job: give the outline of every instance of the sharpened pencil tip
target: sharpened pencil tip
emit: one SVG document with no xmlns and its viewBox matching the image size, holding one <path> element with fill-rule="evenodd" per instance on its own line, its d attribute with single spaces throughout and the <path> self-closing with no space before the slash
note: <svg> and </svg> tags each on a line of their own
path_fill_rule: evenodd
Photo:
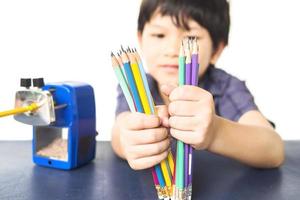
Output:
<svg viewBox="0 0 300 200">
<path fill-rule="evenodd" d="M 111 57 L 115 56 L 112 51 L 111 53 Z"/>
<path fill-rule="evenodd" d="M 123 47 L 123 45 L 121 45 L 121 49 L 124 53 L 125 51 Z"/>
</svg>

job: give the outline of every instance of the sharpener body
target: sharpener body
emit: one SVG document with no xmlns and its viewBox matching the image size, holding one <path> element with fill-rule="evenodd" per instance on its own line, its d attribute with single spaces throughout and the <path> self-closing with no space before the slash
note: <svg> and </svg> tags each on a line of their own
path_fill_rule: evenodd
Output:
<svg viewBox="0 0 300 200">
<path fill-rule="evenodd" d="M 55 105 L 61 108 L 55 109 L 55 121 L 46 126 L 33 126 L 33 140 L 32 144 L 33 154 L 33 162 L 39 165 L 48 167 L 68 170 L 79 167 L 86 164 L 95 158 L 96 140 L 96 125 L 95 102 L 93 89 L 89 84 L 74 82 L 60 82 L 62 83 L 47 84 L 41 89 L 50 91 Z"/>
</svg>

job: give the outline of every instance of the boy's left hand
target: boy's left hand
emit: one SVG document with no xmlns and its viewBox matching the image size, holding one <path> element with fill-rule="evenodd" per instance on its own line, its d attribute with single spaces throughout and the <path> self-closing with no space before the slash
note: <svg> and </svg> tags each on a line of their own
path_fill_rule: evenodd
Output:
<svg viewBox="0 0 300 200">
<path fill-rule="evenodd" d="M 195 86 L 188 85 L 176 87 L 168 85 L 164 85 L 161 87 L 161 91 L 168 96 L 170 101 L 168 108 L 170 116 L 169 120 L 170 132 L 173 137 L 186 143 L 191 145 L 194 149 L 208 149 L 214 139 L 217 126 L 216 123 L 216 119 L 213 96 L 207 91 Z"/>
</svg>

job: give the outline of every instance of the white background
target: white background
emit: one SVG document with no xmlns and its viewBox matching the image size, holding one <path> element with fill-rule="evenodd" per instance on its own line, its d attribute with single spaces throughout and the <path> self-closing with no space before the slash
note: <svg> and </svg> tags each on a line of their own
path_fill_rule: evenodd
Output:
<svg viewBox="0 0 300 200">
<path fill-rule="evenodd" d="M 24 77 L 44 77 L 46 83 L 73 80 L 86 82 L 93 85 L 96 97 L 98 140 L 110 140 L 110 132 L 114 119 L 116 88 L 117 81 L 111 68 L 110 57 L 111 50 L 118 50 L 120 44 L 133 46 L 137 46 L 136 37 L 136 25 L 139 5 L 139 1 L 128 0 L 124 1 L 118 0 L 102 1 L 76 1 L 54 0 L 50 1 L 34 0 L 21 1 L 0 1 L 0 111 L 13 108 L 15 91 L 19 90 L 19 78 Z M 299 113 L 300 94 L 299 96 L 300 76 L 297 69 L 300 65 L 299 53 L 300 39 L 300 31 L 299 24 L 300 14 L 297 0 L 287 0 L 283 1 L 275 0 L 255 0 L 249 1 L 231 0 L 231 18 L 232 22 L 230 38 L 230 43 L 218 63 L 218 67 L 222 68 L 243 80 L 245 80 L 263 114 L 276 123 L 278 132 L 285 140 L 300 139 L 298 126 L 300 122 Z M 0 140 L 20 140 L 32 138 L 32 127 L 14 121 L 12 117 L 0 118 Z"/>
</svg>

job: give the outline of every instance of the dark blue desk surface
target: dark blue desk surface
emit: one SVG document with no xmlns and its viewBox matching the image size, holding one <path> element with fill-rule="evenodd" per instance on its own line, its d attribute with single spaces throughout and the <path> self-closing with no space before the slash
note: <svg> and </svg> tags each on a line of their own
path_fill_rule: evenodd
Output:
<svg viewBox="0 0 300 200">
<path fill-rule="evenodd" d="M 87 166 L 71 171 L 61 171 L 37 166 L 32 163 L 31 158 L 31 142 L 0 142 L 0 199 L 3 200 L 44 200 L 48 199 L 55 200 L 82 200 L 97 199 L 114 200 L 155 199 L 156 197 L 150 172 L 149 170 L 137 171 L 131 170 L 127 164 L 114 155 L 109 142 L 97 142 L 97 158 Z M 194 166 L 193 193 L 193 199 L 210 200 L 219 200 L 223 199 L 230 200 L 285 200 L 300 199 L 300 141 L 290 141 L 286 143 L 286 163 L 279 169 L 268 170 L 254 169 L 246 166 L 232 160 L 203 151 L 195 153 Z"/>
</svg>

